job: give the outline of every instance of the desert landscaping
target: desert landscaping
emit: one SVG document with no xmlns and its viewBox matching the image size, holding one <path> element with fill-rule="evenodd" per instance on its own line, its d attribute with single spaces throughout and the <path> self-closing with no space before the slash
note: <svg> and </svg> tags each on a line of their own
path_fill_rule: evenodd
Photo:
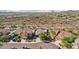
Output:
<svg viewBox="0 0 79 59">
<path fill-rule="evenodd" d="M 67 11 L 62 11 L 56 12 L 58 11 L 42 12 L 0 12 L 0 49 L 78 49 L 79 47 L 79 12 L 78 10 L 72 11 L 73 10 L 69 10 Z"/>
</svg>

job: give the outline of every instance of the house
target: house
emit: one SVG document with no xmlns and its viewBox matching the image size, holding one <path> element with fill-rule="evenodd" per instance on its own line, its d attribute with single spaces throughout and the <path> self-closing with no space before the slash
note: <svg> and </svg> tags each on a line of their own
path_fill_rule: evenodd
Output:
<svg viewBox="0 0 79 59">
<path fill-rule="evenodd" d="M 39 28 L 41 29 L 30 30 L 32 29 L 27 30 L 26 33 L 27 39 L 36 39 L 40 33 L 48 32 L 47 31 L 47 29 L 45 29 Z"/>
<path fill-rule="evenodd" d="M 58 40 L 62 38 L 63 37 L 72 35 L 72 33 L 61 30 L 62 31 L 57 31 L 57 32 L 53 39 L 56 40 Z"/>
<path fill-rule="evenodd" d="M 19 28 L 15 30 L 15 33 L 19 34 L 22 38 L 24 38 L 28 30 L 27 29 L 23 29 Z"/>
<path fill-rule="evenodd" d="M 10 29 L 4 29 L 0 30 L 0 32 L 1 32 L 5 35 L 11 34 L 9 33 L 11 32 Z"/>
<path fill-rule="evenodd" d="M 31 39 L 33 39 L 31 38 L 35 36 L 35 31 L 32 29 L 27 29 L 23 28 L 25 29 L 16 29 L 15 31 L 18 35 L 19 33 L 22 38 L 28 37 L 26 38 Z"/>
</svg>

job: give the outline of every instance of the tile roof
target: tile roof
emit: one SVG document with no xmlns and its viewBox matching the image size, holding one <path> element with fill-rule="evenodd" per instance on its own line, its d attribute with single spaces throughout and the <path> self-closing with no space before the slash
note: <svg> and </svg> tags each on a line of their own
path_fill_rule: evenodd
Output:
<svg viewBox="0 0 79 59">
<path fill-rule="evenodd" d="M 54 39 L 58 40 L 62 37 L 64 36 L 68 36 L 72 34 L 70 32 L 62 31 L 56 36 L 56 38 Z"/>
</svg>

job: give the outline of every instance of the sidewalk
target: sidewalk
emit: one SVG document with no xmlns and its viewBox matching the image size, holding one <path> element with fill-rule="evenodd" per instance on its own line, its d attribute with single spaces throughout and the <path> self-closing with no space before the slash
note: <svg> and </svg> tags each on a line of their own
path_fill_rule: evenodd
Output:
<svg viewBox="0 0 79 59">
<path fill-rule="evenodd" d="M 13 42 L 12 40 L 9 42 L 7 43 L 34 43 L 43 42 L 39 39 L 41 38 L 34 39 L 37 41 L 33 42 L 26 42 L 26 40 L 22 39 L 21 42 Z"/>
</svg>

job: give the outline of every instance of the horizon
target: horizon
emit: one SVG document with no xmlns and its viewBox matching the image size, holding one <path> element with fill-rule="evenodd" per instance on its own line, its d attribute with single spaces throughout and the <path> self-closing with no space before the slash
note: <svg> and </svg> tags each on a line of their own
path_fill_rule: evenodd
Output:
<svg viewBox="0 0 79 59">
<path fill-rule="evenodd" d="M 79 11 L 79 10 L 0 10 L 0 12 L 57 12 L 68 11 Z"/>
</svg>

